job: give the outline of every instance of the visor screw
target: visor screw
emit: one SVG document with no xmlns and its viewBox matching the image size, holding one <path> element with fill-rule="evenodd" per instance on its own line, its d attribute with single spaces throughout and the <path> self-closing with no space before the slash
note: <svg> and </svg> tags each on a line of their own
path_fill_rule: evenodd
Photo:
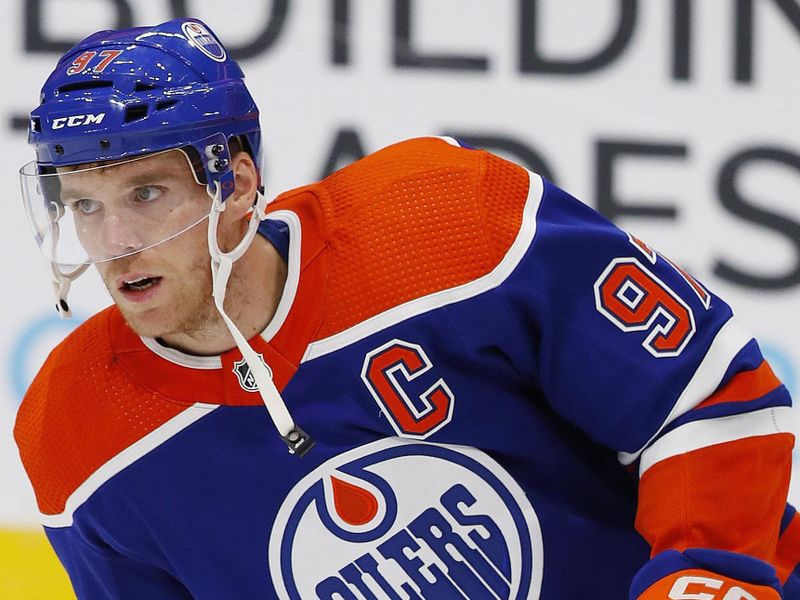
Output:
<svg viewBox="0 0 800 600">
<path fill-rule="evenodd" d="M 212 155 L 215 156 L 219 156 L 221 155 L 224 149 L 222 145 L 220 144 L 215 144 L 211 146 L 210 150 Z"/>
<path fill-rule="evenodd" d="M 63 146 L 59 145 L 61 144 L 56 144 L 54 147 L 55 152 L 59 155 L 63 154 L 64 151 Z"/>
<path fill-rule="evenodd" d="M 219 172 L 225 169 L 228 165 L 229 161 L 226 159 L 216 159 L 213 164 L 212 172 Z"/>
<path fill-rule="evenodd" d="M 110 144 L 109 140 L 105 139 L 101 139 L 100 142 L 100 147 L 105 150 L 106 148 L 107 150 L 110 146 Z"/>
</svg>

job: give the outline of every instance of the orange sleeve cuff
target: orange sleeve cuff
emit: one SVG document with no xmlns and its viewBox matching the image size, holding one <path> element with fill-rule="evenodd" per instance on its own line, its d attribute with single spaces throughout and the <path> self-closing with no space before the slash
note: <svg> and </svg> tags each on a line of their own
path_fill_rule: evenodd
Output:
<svg viewBox="0 0 800 600">
<path fill-rule="evenodd" d="M 790 476 L 793 435 L 783 433 L 741 439 L 696 450 L 661 461 L 646 471 L 640 481 L 636 528 L 651 545 L 653 556 L 667 549 L 682 551 L 688 548 L 711 548 L 746 554 L 770 563 L 774 561 L 781 517 L 784 511 Z"/>
</svg>

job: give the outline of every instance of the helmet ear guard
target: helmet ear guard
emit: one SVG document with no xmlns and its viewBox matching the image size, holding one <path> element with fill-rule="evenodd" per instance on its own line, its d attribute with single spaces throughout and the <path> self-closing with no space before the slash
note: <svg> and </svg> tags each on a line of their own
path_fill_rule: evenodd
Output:
<svg viewBox="0 0 800 600">
<path fill-rule="evenodd" d="M 182 148 L 186 153 L 188 149 L 194 158 L 190 157 L 196 182 L 207 187 L 209 195 L 214 199 L 219 187 L 220 201 L 223 202 L 234 192 L 235 186 L 233 174 L 230 168 L 232 158 L 232 154 L 229 143 L 224 134 L 217 133 L 186 147 Z"/>
</svg>

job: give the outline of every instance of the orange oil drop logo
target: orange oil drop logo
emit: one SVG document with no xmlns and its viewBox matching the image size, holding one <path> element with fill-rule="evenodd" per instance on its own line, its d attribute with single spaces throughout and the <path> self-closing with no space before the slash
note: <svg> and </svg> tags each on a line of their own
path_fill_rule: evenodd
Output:
<svg viewBox="0 0 800 600">
<path fill-rule="evenodd" d="M 333 476 L 330 478 L 333 494 L 333 502 L 337 515 L 346 523 L 353 526 L 359 526 L 367 524 L 377 516 L 379 508 L 378 499 L 368 490 Z"/>
</svg>

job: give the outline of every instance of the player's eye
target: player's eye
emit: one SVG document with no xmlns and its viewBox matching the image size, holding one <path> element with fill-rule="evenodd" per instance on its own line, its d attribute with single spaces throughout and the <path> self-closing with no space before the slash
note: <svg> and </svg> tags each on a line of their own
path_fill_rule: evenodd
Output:
<svg viewBox="0 0 800 600">
<path fill-rule="evenodd" d="M 71 209 L 81 214 L 86 215 L 92 214 L 98 211 L 102 206 L 99 201 L 87 198 L 79 199 L 70 205 Z"/>
<path fill-rule="evenodd" d="M 143 202 L 151 202 L 157 199 L 161 194 L 161 190 L 154 186 L 142 186 L 137 188 L 136 189 L 136 200 Z"/>
</svg>

